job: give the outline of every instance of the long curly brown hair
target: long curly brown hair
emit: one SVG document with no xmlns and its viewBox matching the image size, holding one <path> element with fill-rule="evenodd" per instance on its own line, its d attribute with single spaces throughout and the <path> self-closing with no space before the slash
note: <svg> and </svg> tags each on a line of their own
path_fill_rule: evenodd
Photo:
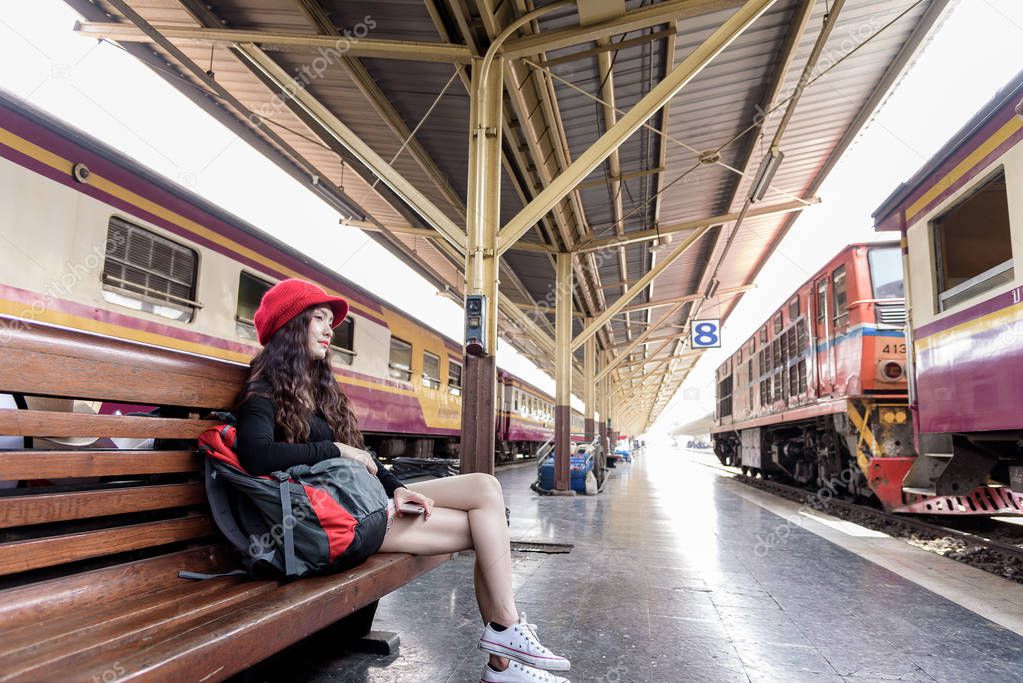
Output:
<svg viewBox="0 0 1023 683">
<path fill-rule="evenodd" d="M 308 353 L 308 328 L 317 305 L 303 311 L 274 333 L 264 347 L 251 361 L 249 377 L 238 405 L 255 395 L 271 398 L 276 406 L 275 421 L 288 443 L 302 443 L 309 439 L 311 419 L 319 408 L 331 429 L 335 440 L 357 448 L 364 448 L 364 440 L 350 402 L 335 379 L 329 360 L 330 354 L 319 360 L 310 359 Z"/>
</svg>

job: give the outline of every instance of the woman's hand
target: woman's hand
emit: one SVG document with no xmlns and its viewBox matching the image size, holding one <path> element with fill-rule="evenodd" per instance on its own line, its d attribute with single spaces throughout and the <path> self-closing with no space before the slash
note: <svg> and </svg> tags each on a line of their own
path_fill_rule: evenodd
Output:
<svg viewBox="0 0 1023 683">
<path fill-rule="evenodd" d="M 393 497 L 395 509 L 402 516 L 401 509 L 402 504 L 409 503 L 422 506 L 424 510 L 423 516 L 424 520 L 428 519 L 432 511 L 434 504 L 434 500 L 420 493 L 404 487 L 400 487 L 394 491 Z"/>
<path fill-rule="evenodd" d="M 361 463 L 365 466 L 369 473 L 375 476 L 377 472 L 377 466 L 371 454 L 364 450 L 360 449 L 338 442 L 334 442 L 338 448 L 342 457 L 352 459 Z"/>
</svg>

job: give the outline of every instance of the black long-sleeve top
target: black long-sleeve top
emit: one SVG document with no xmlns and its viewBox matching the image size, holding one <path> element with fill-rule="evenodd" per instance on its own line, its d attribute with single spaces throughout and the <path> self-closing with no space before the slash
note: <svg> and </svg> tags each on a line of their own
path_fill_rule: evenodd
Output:
<svg viewBox="0 0 1023 683">
<path fill-rule="evenodd" d="M 322 414 L 318 411 L 311 420 L 308 442 L 302 443 L 287 443 L 275 425 L 275 403 L 270 397 L 252 396 L 237 409 L 237 438 L 236 449 L 240 462 L 247 472 L 253 475 L 263 475 L 301 464 L 312 465 L 325 459 L 341 457 L 340 451 L 334 442 L 332 431 Z M 377 460 L 377 476 L 390 498 L 395 490 L 403 486 L 400 480 Z"/>
</svg>

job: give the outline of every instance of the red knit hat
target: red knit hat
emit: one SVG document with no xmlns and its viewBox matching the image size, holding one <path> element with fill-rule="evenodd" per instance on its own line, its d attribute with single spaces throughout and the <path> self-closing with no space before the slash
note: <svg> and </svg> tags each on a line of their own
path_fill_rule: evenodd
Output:
<svg viewBox="0 0 1023 683">
<path fill-rule="evenodd" d="M 254 315 L 254 322 L 260 344 L 265 345 L 275 332 L 308 307 L 321 304 L 330 306 L 334 315 L 332 327 L 336 328 L 347 316 L 349 305 L 345 299 L 329 295 L 317 286 L 299 279 L 287 279 L 281 281 L 269 289 L 263 296 L 260 304 Z"/>
</svg>

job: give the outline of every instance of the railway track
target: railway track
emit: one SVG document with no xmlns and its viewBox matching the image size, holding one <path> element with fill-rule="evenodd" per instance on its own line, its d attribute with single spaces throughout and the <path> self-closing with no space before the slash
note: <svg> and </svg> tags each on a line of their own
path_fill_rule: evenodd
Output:
<svg viewBox="0 0 1023 683">
<path fill-rule="evenodd" d="M 970 544 L 986 547 L 1019 559 L 1023 560 L 1023 546 L 1002 541 L 976 533 L 929 522 L 912 516 L 889 513 L 871 506 L 851 502 L 835 498 L 825 501 L 813 493 L 799 487 L 771 480 L 757 479 L 738 473 L 735 479 L 754 488 L 776 492 L 788 498 L 792 498 L 811 503 L 813 508 L 823 512 L 840 510 L 877 521 L 884 531 L 893 528 L 907 528 L 938 537 L 948 537 L 955 538 Z"/>
<path fill-rule="evenodd" d="M 756 478 L 741 474 L 740 469 L 715 463 L 696 461 L 705 466 L 729 474 L 737 481 L 746 485 L 805 505 L 810 508 L 896 537 L 928 550 L 1019 582 L 1023 583 L 1023 526 L 989 518 L 949 518 L 948 521 L 962 526 L 984 524 L 986 528 L 979 531 L 971 531 L 906 515 L 889 513 L 874 507 L 833 497 L 826 498 L 812 491 L 778 481 Z"/>
</svg>

